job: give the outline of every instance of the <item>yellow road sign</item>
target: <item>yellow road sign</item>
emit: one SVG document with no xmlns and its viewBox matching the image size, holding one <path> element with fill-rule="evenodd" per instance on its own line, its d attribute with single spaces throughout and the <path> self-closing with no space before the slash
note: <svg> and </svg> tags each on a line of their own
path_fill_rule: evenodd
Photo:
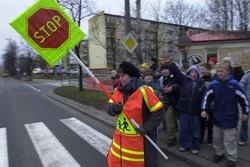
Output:
<svg viewBox="0 0 250 167">
<path fill-rule="evenodd" d="M 130 54 L 132 54 L 136 47 L 137 47 L 138 43 L 131 33 L 128 33 L 124 38 L 122 42 L 122 43 L 126 49 L 127 49 Z"/>
<path fill-rule="evenodd" d="M 86 36 L 71 18 L 55 0 L 38 0 L 30 7 L 20 15 L 11 22 L 10 24 L 31 46 L 52 66 L 67 53 L 69 49 L 71 49 L 83 39 Z"/>
</svg>

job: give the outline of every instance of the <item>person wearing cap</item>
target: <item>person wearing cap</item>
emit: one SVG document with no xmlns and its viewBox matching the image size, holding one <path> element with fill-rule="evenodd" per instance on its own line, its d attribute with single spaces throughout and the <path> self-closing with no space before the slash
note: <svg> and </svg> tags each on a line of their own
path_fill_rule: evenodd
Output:
<svg viewBox="0 0 250 167">
<path fill-rule="evenodd" d="M 140 67 L 140 71 L 142 74 L 143 70 L 148 69 L 148 63 L 142 63 Z"/>
<path fill-rule="evenodd" d="M 210 72 L 213 78 L 214 77 L 215 79 L 216 75 L 216 70 L 215 66 L 217 63 L 217 58 L 215 57 L 209 57 L 208 62 L 211 66 L 211 71 Z"/>
<path fill-rule="evenodd" d="M 142 71 L 142 79 L 144 80 L 145 84 L 149 86 L 154 87 L 153 83 L 154 85 L 153 80 L 153 71 L 149 68 L 145 69 Z"/>
<path fill-rule="evenodd" d="M 154 57 L 151 58 L 152 63 L 150 67 L 149 67 L 153 72 L 154 73 L 158 67 L 157 61 L 158 60 Z"/>
<path fill-rule="evenodd" d="M 113 96 L 115 103 L 110 99 L 106 106 L 105 105 L 105 110 L 109 115 L 117 117 L 116 129 L 114 133 L 112 143 L 109 152 L 107 156 L 107 163 L 109 167 L 115 167 L 119 166 L 126 167 L 158 167 L 158 162 L 157 151 L 148 140 L 143 137 L 147 134 L 156 144 L 157 140 L 157 128 L 162 121 L 164 110 L 163 105 L 154 93 L 154 91 L 151 87 L 143 85 L 140 79 L 141 75 L 139 69 L 132 64 L 124 61 L 119 66 L 120 82 L 122 83 L 115 90 Z M 139 125 L 139 128 L 135 128 L 127 117 L 124 113 L 125 110 Z"/>
<path fill-rule="evenodd" d="M 185 73 L 189 68 L 190 67 L 189 62 L 187 59 L 188 58 L 184 58 L 183 60 L 182 58 L 182 64 L 181 71 Z"/>
<path fill-rule="evenodd" d="M 163 56 L 159 59 L 160 61 L 160 65 L 156 70 L 154 73 L 154 77 L 155 79 L 159 79 L 162 75 L 161 70 L 161 66 L 163 66 L 165 64 L 172 62 L 173 58 L 173 55 L 172 54 L 168 54 Z"/>
</svg>

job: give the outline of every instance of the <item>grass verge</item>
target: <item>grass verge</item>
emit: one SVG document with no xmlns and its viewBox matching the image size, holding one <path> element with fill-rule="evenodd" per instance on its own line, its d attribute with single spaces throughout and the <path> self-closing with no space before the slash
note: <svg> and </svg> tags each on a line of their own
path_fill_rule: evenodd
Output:
<svg viewBox="0 0 250 167">
<path fill-rule="evenodd" d="M 91 106 L 97 109 L 104 109 L 104 107 L 108 100 L 108 97 L 102 92 L 97 90 L 87 89 L 82 90 L 84 91 L 79 91 L 79 89 L 78 87 L 70 86 L 62 86 L 64 87 L 59 87 L 54 90 L 54 94 L 55 93 L 59 95 L 70 99 L 78 102 L 82 104 Z"/>
</svg>

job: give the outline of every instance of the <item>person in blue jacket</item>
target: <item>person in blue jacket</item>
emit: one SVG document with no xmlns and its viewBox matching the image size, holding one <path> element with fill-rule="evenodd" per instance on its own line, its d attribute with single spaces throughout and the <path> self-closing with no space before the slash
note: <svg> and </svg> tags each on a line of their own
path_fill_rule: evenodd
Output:
<svg viewBox="0 0 250 167">
<path fill-rule="evenodd" d="M 217 74 L 217 78 L 213 81 L 209 85 L 203 98 L 202 106 L 202 111 L 201 116 L 208 119 L 208 115 L 210 104 L 213 99 L 215 104 L 213 114 L 212 114 L 214 126 L 213 142 L 213 146 L 215 150 L 215 155 L 213 161 L 216 163 L 220 162 L 226 155 L 228 160 L 227 163 L 227 167 L 234 167 L 236 163 L 237 159 L 237 125 L 239 117 L 238 107 L 237 103 L 239 100 L 242 110 L 243 114 L 241 119 L 245 121 L 247 120 L 249 111 L 249 105 L 247 97 L 239 83 L 230 75 L 230 70 L 228 64 L 223 62 L 218 64 L 216 68 Z"/>
</svg>

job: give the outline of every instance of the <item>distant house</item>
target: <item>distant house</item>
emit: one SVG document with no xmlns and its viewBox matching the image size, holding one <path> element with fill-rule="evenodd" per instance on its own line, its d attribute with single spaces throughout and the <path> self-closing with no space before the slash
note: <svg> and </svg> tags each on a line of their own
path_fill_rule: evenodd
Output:
<svg viewBox="0 0 250 167">
<path fill-rule="evenodd" d="M 240 64 L 244 70 L 250 69 L 250 31 L 210 31 L 194 34 L 190 31 L 191 30 L 187 31 L 188 42 L 179 45 L 179 48 L 182 53 L 182 57 L 186 57 L 190 59 L 200 57 L 202 62 L 207 62 L 210 57 L 216 57 L 219 62 L 224 57 L 231 57 L 233 61 L 233 65 Z"/>
</svg>

